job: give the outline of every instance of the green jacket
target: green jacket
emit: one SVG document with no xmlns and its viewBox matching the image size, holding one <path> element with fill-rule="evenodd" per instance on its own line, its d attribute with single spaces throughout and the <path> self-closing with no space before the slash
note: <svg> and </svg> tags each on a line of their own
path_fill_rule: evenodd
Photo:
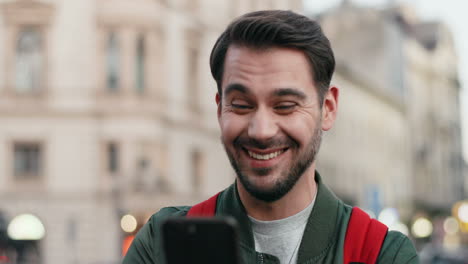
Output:
<svg viewBox="0 0 468 264">
<path fill-rule="evenodd" d="M 315 204 L 306 226 L 299 250 L 297 263 L 304 264 L 321 263 L 325 264 L 329 263 L 342 264 L 344 241 L 348 222 L 352 208 L 341 201 L 322 183 L 320 176 L 316 172 L 316 180 L 318 184 L 318 191 Z M 217 201 L 216 216 L 232 216 L 238 221 L 239 227 L 240 253 L 243 264 L 260 263 L 268 264 L 279 263 L 278 259 L 274 256 L 255 251 L 254 241 L 249 219 L 241 202 L 234 183 L 220 194 Z M 170 207 L 164 208 L 152 216 L 148 222 L 138 233 L 123 262 L 125 264 L 137 264 L 164 263 L 159 228 L 162 220 L 170 216 L 185 216 L 191 207 Z M 382 264 L 393 263 L 397 264 L 414 263 L 419 263 L 415 249 L 410 240 L 400 232 L 391 231 L 387 234 L 377 262 Z"/>
</svg>

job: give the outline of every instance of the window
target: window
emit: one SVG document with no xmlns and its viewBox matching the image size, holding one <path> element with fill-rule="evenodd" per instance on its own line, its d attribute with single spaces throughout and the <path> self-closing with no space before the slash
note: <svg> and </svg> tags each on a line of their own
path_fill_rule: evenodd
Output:
<svg viewBox="0 0 468 264">
<path fill-rule="evenodd" d="M 158 177 L 158 187 L 160 191 L 165 192 L 169 192 L 171 187 L 170 184 L 168 172 L 169 161 L 168 152 L 168 147 L 166 144 L 162 144 L 157 147 L 156 157 L 158 158 L 155 161 L 156 165 L 155 169 Z"/>
<path fill-rule="evenodd" d="M 116 92 L 119 88 L 120 84 L 120 56 L 120 50 L 116 34 L 113 32 L 109 34 L 107 42 L 107 56 L 106 60 L 107 66 L 106 80 L 106 84 L 108 91 L 112 92 Z"/>
<path fill-rule="evenodd" d="M 119 170 L 119 146 L 115 143 L 109 143 L 107 146 L 107 162 L 108 162 L 107 166 L 108 172 L 113 173 L 117 173 Z"/>
<path fill-rule="evenodd" d="M 198 76 L 201 38 L 201 33 L 198 29 L 190 28 L 186 30 L 185 34 L 186 52 L 185 50 L 186 62 L 185 70 L 186 82 L 186 93 L 187 97 L 186 101 L 190 109 L 195 112 L 198 112 L 200 106 L 199 103 L 199 78 Z"/>
<path fill-rule="evenodd" d="M 14 176 L 17 178 L 36 178 L 40 176 L 42 168 L 41 159 L 41 148 L 40 144 L 36 143 L 14 143 Z"/>
<path fill-rule="evenodd" d="M 22 1 L 3 1 L 0 5 L 0 11 L 4 25 L 2 35 L 5 36 L 3 46 L 5 50 L 1 59 L 6 63 L 4 81 L 8 91 L 13 96 L 39 96 L 45 94 L 47 86 L 47 78 L 48 72 L 47 68 L 48 50 L 48 43 L 49 28 L 51 24 L 51 18 L 54 17 L 54 4 L 36 0 Z"/>
<path fill-rule="evenodd" d="M 78 235 L 78 227 L 79 223 L 75 217 L 70 217 L 67 222 L 66 233 L 66 242 L 69 243 L 76 243 Z"/>
<path fill-rule="evenodd" d="M 40 91 L 42 81 L 41 78 L 43 69 L 42 65 L 43 61 L 42 46 L 42 40 L 41 35 L 38 29 L 34 27 L 27 27 L 19 32 L 16 44 L 15 71 L 15 88 L 17 93 L 28 93 Z"/>
<path fill-rule="evenodd" d="M 152 168 L 152 166 L 151 162 L 148 158 L 144 157 L 140 157 L 137 161 L 136 176 L 135 181 L 136 179 L 136 190 L 139 191 L 145 191 L 152 192 L 156 188 L 158 179 L 157 175 L 158 176 Z"/>
<path fill-rule="evenodd" d="M 190 47 L 188 50 L 188 55 L 187 72 L 188 70 L 187 79 L 187 87 L 188 91 L 187 91 L 189 103 L 192 108 L 196 110 L 199 106 L 198 102 L 199 98 L 198 75 L 198 59 L 199 53 L 197 48 Z"/>
<path fill-rule="evenodd" d="M 203 160 L 202 153 L 197 150 L 193 150 L 191 154 L 191 165 L 192 172 L 191 170 L 192 176 L 192 183 L 193 189 L 195 192 L 199 192 L 201 187 L 203 174 Z"/>
<path fill-rule="evenodd" d="M 149 167 L 149 163 L 148 159 L 144 158 L 140 158 L 138 161 L 138 170 L 139 172 L 143 172 L 143 173 L 147 171 Z"/>
<path fill-rule="evenodd" d="M 145 89 L 145 57 L 146 53 L 145 46 L 145 39 L 144 37 L 140 35 L 137 40 L 136 50 L 135 73 L 135 86 L 137 90 L 139 93 L 143 93 Z"/>
</svg>

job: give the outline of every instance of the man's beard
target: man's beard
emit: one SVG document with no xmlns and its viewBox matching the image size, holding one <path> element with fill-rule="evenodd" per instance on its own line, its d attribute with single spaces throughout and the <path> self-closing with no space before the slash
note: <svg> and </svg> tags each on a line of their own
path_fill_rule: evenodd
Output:
<svg viewBox="0 0 468 264">
<path fill-rule="evenodd" d="M 233 152 L 232 154 L 223 143 L 225 149 L 231 164 L 241 183 L 248 192 L 254 197 L 259 200 L 267 202 L 273 202 L 278 200 L 289 192 L 304 173 L 314 161 L 320 147 L 321 141 L 322 131 L 320 127 L 320 122 L 318 122 L 310 143 L 306 147 L 306 149 L 295 158 L 292 159 L 289 168 L 282 171 L 280 176 L 271 188 L 267 189 L 258 188 L 248 177 L 235 158 Z M 282 140 L 276 140 L 274 139 L 267 142 L 262 142 L 252 139 L 237 138 L 232 145 L 239 151 L 243 151 L 242 146 L 248 146 L 263 149 L 271 148 L 277 146 L 283 146 L 285 142 L 291 152 L 293 148 L 298 149 L 298 144 L 290 138 Z M 273 168 L 259 168 L 255 169 L 252 169 L 257 175 L 264 176 L 270 173 Z"/>
</svg>

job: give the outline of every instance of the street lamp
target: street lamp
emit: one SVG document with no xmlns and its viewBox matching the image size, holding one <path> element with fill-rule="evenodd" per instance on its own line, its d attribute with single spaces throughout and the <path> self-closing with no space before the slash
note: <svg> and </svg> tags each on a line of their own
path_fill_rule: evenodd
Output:
<svg viewBox="0 0 468 264">
<path fill-rule="evenodd" d="M 41 221 L 35 216 L 31 214 L 22 214 L 17 216 L 12 220 L 8 226 L 8 235 L 11 239 L 16 240 L 40 240 L 44 237 L 45 233 L 45 229 Z"/>
</svg>

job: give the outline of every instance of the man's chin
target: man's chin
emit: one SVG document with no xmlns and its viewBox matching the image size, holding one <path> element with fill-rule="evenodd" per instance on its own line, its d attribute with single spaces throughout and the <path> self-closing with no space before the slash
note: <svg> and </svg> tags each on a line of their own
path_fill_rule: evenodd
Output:
<svg viewBox="0 0 468 264">
<path fill-rule="evenodd" d="M 245 185 L 247 185 L 260 191 L 264 191 L 266 192 L 273 191 L 279 180 L 279 176 L 273 173 L 271 168 L 256 168 L 250 170 L 247 174 L 243 173 L 243 174 L 239 176 L 241 178 L 241 182 Z"/>
<path fill-rule="evenodd" d="M 272 171 L 272 168 L 268 167 L 264 167 L 266 168 L 258 168 L 252 169 L 253 174 L 260 177 L 268 177 L 268 173 L 269 175 Z"/>
<path fill-rule="evenodd" d="M 276 188 L 266 188 L 262 186 L 263 187 L 255 187 L 251 186 L 250 188 L 246 188 L 247 192 L 253 197 L 258 200 L 266 202 L 274 202 L 282 198 L 286 193 L 279 192 Z"/>
<path fill-rule="evenodd" d="M 282 198 L 285 194 L 279 187 L 276 182 L 271 179 L 266 179 L 270 177 L 268 175 L 264 176 L 252 176 L 257 177 L 255 180 L 251 179 L 247 179 L 243 176 L 239 177 L 240 182 L 245 190 L 253 197 L 259 200 L 267 202 L 273 202 Z"/>
<path fill-rule="evenodd" d="M 275 188 L 274 184 L 260 183 L 250 183 L 249 186 L 250 189 L 252 189 L 256 192 L 267 193 L 271 193 L 275 191 Z"/>
</svg>

